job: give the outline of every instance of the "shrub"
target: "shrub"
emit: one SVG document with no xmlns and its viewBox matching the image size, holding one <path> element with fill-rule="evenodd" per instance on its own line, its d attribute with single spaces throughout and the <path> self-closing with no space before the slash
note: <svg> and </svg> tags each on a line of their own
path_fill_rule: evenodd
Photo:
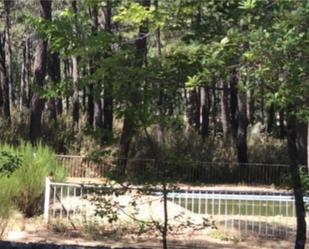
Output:
<svg viewBox="0 0 309 249">
<path fill-rule="evenodd" d="M 61 180 L 65 175 L 65 170 L 59 165 L 57 157 L 48 147 L 40 145 L 34 148 L 29 143 L 23 143 L 18 147 L 14 148 L 7 145 L 0 145 L 0 152 L 4 155 L 11 155 L 7 156 L 2 159 L 4 166 L 8 159 L 17 161 L 21 165 L 15 168 L 14 172 L 8 177 L 2 174 L 2 178 L 7 180 L 0 183 L 11 186 L 6 193 L 1 187 L 3 199 L 8 202 L 8 206 L 2 209 L 9 209 L 12 201 L 21 212 L 27 217 L 33 216 L 39 211 L 42 206 L 45 178 L 47 175 L 52 175 L 55 180 Z M 14 191 L 9 190 L 14 188 Z"/>
<path fill-rule="evenodd" d="M 19 156 L 15 155 L 10 147 L 6 146 L 5 150 L 0 150 L 0 240 L 4 234 L 9 221 L 9 217 L 13 208 L 12 196 L 16 195 L 16 187 L 14 179 L 10 176 L 15 172 L 17 168 L 21 166 L 21 161 Z"/>
<path fill-rule="evenodd" d="M 17 187 L 18 191 L 15 197 L 15 202 L 19 210 L 23 212 L 27 217 L 34 216 L 40 208 L 44 190 L 45 176 L 52 175 L 54 180 L 58 181 L 64 178 L 65 174 L 64 168 L 59 165 L 57 157 L 48 147 L 40 145 L 34 148 L 29 144 L 22 144 L 17 150 L 22 158 L 22 165 L 13 175 L 17 180 L 18 185 Z"/>
<path fill-rule="evenodd" d="M 165 131 L 164 137 L 165 145 L 158 145 L 156 141 L 156 132 L 154 127 L 150 132 L 152 143 L 157 145 L 162 153 L 165 160 L 169 161 L 184 162 L 224 162 L 233 163 L 237 161 L 236 152 L 232 145 L 220 139 L 209 136 L 206 140 L 203 140 L 200 134 L 193 130 L 173 130 Z M 154 155 L 148 139 L 142 131 L 138 136 L 137 135 L 131 145 L 130 157 L 138 159 L 141 158 L 153 158 Z"/>
<path fill-rule="evenodd" d="M 249 139 L 248 148 L 248 153 L 249 161 L 252 163 L 257 163 L 278 164 L 288 164 L 289 161 L 286 141 L 281 140 L 265 135 L 262 134 L 258 137 Z"/>
</svg>

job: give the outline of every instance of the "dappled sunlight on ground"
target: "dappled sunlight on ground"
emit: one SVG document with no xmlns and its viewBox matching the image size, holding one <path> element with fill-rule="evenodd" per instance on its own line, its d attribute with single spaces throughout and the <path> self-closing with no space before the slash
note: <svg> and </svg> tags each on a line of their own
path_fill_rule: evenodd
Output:
<svg viewBox="0 0 309 249">
<path fill-rule="evenodd" d="M 9 231 L 4 239 L 12 241 L 29 243 L 30 242 L 34 243 L 36 242 L 43 243 L 64 244 L 69 245 L 71 244 L 89 246 L 111 246 L 116 247 L 129 246 L 139 248 L 160 248 L 160 238 L 150 233 L 142 235 L 133 234 L 120 237 L 106 236 L 97 237 L 83 236 L 78 232 L 72 229 L 70 230 L 57 231 L 50 226 L 43 225 L 43 221 L 41 217 L 33 219 L 22 219 L 20 216 L 15 218 L 14 225 L 11 225 Z M 224 249 L 231 249 L 260 248 L 265 249 L 272 248 L 289 249 L 293 247 L 292 242 L 281 240 L 252 237 L 243 237 L 236 233 L 224 233 L 217 230 L 211 230 L 209 229 L 204 231 L 191 231 L 187 230 L 180 233 L 169 238 L 171 248 Z"/>
</svg>

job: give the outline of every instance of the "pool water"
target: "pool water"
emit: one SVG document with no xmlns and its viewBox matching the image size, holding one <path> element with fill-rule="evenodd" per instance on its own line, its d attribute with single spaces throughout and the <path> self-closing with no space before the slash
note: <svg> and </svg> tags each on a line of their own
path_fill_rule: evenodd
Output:
<svg viewBox="0 0 309 249">
<path fill-rule="evenodd" d="M 220 199 L 202 198 L 198 199 L 184 198 L 170 198 L 171 201 L 190 211 L 200 214 L 215 215 L 230 215 L 253 216 L 274 216 L 293 217 L 295 214 L 294 203 L 290 201 L 279 201 L 257 200 L 236 200 Z"/>
</svg>

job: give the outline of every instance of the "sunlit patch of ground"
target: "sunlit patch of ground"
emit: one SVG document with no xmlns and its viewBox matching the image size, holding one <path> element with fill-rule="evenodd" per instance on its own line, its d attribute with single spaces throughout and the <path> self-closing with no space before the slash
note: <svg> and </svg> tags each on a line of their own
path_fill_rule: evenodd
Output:
<svg viewBox="0 0 309 249">
<path fill-rule="evenodd" d="M 160 237 L 158 233 L 152 232 L 147 232 L 143 234 L 139 234 L 132 224 L 132 230 L 130 234 L 130 224 L 125 227 L 112 229 L 108 232 L 108 228 L 101 228 L 88 226 L 75 231 L 68 222 L 66 225 L 57 224 L 45 226 L 41 217 L 30 219 L 24 219 L 19 215 L 15 215 L 14 220 L 12 220 L 10 225 L 9 230 L 4 239 L 12 241 L 29 243 L 28 242 L 50 243 L 61 244 L 72 244 L 88 246 L 112 246 L 116 247 L 129 246 L 139 248 L 160 248 Z M 169 243 L 171 248 L 230 249 L 260 248 L 264 249 L 268 248 L 289 249 L 293 247 L 293 243 L 290 241 L 275 239 L 254 237 L 256 236 L 246 237 L 234 231 L 224 232 L 217 230 L 209 229 L 196 231 L 188 229 L 184 229 L 183 231 L 169 237 Z"/>
<path fill-rule="evenodd" d="M 287 193 L 291 193 L 291 190 L 284 188 L 277 187 L 273 185 L 256 185 L 256 186 L 241 184 L 214 184 L 200 183 L 197 185 L 175 183 L 177 184 L 171 184 L 176 188 L 188 190 L 197 190 L 220 191 L 232 191 L 259 192 L 274 192 Z M 105 178 L 88 178 L 80 177 L 82 178 L 74 177 L 68 177 L 64 180 L 68 183 L 81 184 L 106 184 L 110 182 Z"/>
</svg>

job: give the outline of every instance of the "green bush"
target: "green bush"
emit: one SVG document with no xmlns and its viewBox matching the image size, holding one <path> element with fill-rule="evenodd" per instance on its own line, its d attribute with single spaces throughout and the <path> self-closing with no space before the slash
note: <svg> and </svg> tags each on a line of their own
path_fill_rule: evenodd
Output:
<svg viewBox="0 0 309 249">
<path fill-rule="evenodd" d="M 56 154 L 47 147 L 40 145 L 34 148 L 29 143 L 22 143 L 19 147 L 14 148 L 6 145 L 0 145 L 0 152 L 5 155 L 10 154 L 14 158 L 18 157 L 20 160 L 20 166 L 15 168 L 14 172 L 8 177 L 3 175 L 2 178 L 8 178 L 4 182 L 12 187 L 11 188 L 15 191 L 3 192 L 2 195 L 4 199 L 10 203 L 12 200 L 16 207 L 27 217 L 33 216 L 39 211 L 42 206 L 42 203 L 44 190 L 45 176 L 52 175 L 54 180 L 58 181 L 64 178 L 65 174 L 65 170 L 58 162 Z"/>
<path fill-rule="evenodd" d="M 287 145 L 286 141 L 278 139 L 265 135 L 261 134 L 259 137 L 255 138 L 250 138 L 248 144 L 248 153 L 249 161 L 252 163 L 257 163 L 278 164 L 288 164 L 289 162 L 287 147 Z"/>
<path fill-rule="evenodd" d="M 0 152 L 0 239 L 4 235 L 9 219 L 11 213 L 14 208 L 12 195 L 13 197 L 16 193 L 16 188 L 15 179 L 11 177 L 14 172 L 21 166 L 21 162 L 20 157 L 16 155 L 10 147 L 6 146 Z"/>
<path fill-rule="evenodd" d="M 237 154 L 233 145 L 228 142 L 216 137 L 215 138 L 210 136 L 205 140 L 203 140 L 200 134 L 193 130 L 174 130 L 172 129 L 164 132 L 164 145 L 159 145 L 156 141 L 156 132 L 155 127 L 151 127 L 150 132 L 151 143 L 159 147 L 165 161 L 184 162 L 218 162 L 233 163 L 237 162 Z M 132 142 L 130 154 L 130 158 L 140 159 L 147 158 L 153 158 L 154 154 L 148 140 L 143 131 L 137 136 L 136 136 Z"/>
</svg>

